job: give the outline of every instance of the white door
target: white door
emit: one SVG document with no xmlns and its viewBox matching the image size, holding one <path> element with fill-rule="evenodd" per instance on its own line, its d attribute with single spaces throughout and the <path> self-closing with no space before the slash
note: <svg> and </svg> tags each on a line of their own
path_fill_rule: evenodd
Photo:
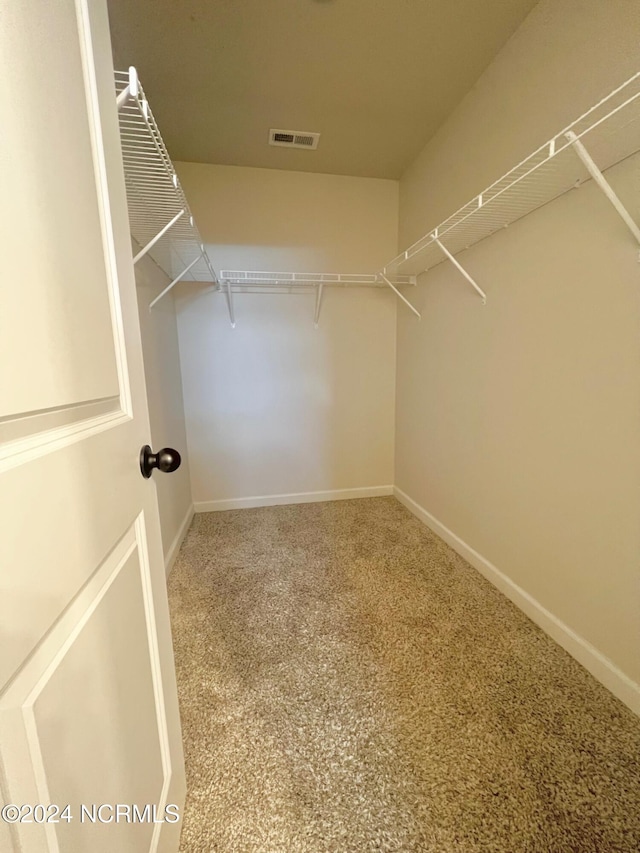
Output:
<svg viewBox="0 0 640 853">
<path fill-rule="evenodd" d="M 119 141 L 106 3 L 100 0 L 3 0 L 0 9 L 0 720 L 0 850 L 27 853 L 136 853 L 177 850 L 180 825 L 167 803 L 182 807 L 185 787 L 174 669 L 154 482 L 141 477 L 137 455 L 150 436 Z"/>
</svg>

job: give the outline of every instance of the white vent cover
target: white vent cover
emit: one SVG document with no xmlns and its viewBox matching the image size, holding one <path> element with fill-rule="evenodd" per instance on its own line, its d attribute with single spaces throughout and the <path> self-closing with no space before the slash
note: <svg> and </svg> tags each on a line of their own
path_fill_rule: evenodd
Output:
<svg viewBox="0 0 640 853">
<path fill-rule="evenodd" d="M 269 136 L 269 145 L 312 150 L 317 148 L 320 136 L 320 133 L 297 131 L 278 129 L 270 129 Z"/>
</svg>

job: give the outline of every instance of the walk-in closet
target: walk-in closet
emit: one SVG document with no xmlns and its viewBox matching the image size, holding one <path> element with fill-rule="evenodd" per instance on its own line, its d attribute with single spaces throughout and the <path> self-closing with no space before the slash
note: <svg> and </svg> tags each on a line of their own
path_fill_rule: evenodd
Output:
<svg viewBox="0 0 640 853">
<path fill-rule="evenodd" d="M 23 5 L 10 0 L 0 32 L 6 63 L 0 105 L 7 122 L 0 163 L 8 268 L 2 316 L 4 410 L 0 411 L 0 491 L 6 527 L 0 546 L 0 766 L 0 850 L 78 853 L 638 853 L 640 836 L 640 12 L 631 0 L 207 0 L 75 0 Z"/>
</svg>

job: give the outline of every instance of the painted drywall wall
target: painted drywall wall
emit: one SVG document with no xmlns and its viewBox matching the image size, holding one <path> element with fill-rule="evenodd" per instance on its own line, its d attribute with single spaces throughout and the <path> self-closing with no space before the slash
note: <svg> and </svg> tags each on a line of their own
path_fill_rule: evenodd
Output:
<svg viewBox="0 0 640 853">
<path fill-rule="evenodd" d="M 170 570 L 192 515 L 192 503 L 184 415 L 184 410 L 175 307 L 171 292 L 149 311 L 149 304 L 170 281 L 149 257 L 144 257 L 136 266 L 136 281 L 145 373 L 151 430 L 150 443 L 154 450 L 167 446 L 177 449 L 183 455 L 179 470 L 167 475 L 156 472 L 152 479 L 157 491 L 166 570 Z"/>
<path fill-rule="evenodd" d="M 325 289 L 318 329 L 314 325 L 314 294 L 238 294 L 234 297 L 237 326 L 231 329 L 224 295 L 198 285 L 180 286 L 178 321 L 187 431 L 194 501 L 200 510 L 246 504 L 249 497 L 326 493 L 388 486 L 393 483 L 396 306 L 393 294 L 370 289 Z M 267 270 L 372 273 L 396 252 L 398 184 L 392 181 L 235 167 L 177 163 L 178 174 L 216 268 Z"/>
<path fill-rule="evenodd" d="M 591 181 L 459 256 L 489 296 L 485 307 L 452 266 L 444 263 L 420 278 L 414 296 L 424 316 L 420 324 L 404 312 L 398 312 L 396 486 L 476 552 L 479 564 L 492 564 L 535 605 L 529 611 L 544 624 L 538 604 L 549 612 L 556 637 L 622 698 L 640 712 L 640 610 L 637 603 L 640 580 L 640 376 L 640 275 L 638 245 Z M 542 0 L 402 179 L 400 194 L 400 246 L 407 246 L 639 69 L 640 7 L 630 0 Z M 640 162 L 636 156 L 609 170 L 608 178 L 640 222 Z"/>
</svg>

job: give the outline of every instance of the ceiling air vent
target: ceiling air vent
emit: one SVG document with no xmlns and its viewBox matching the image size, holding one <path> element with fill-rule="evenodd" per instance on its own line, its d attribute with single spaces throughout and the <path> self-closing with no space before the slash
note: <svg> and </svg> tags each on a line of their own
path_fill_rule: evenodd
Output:
<svg viewBox="0 0 640 853">
<path fill-rule="evenodd" d="M 305 132 L 276 129 L 271 129 L 269 135 L 269 145 L 314 150 L 318 147 L 320 133 Z"/>
</svg>

